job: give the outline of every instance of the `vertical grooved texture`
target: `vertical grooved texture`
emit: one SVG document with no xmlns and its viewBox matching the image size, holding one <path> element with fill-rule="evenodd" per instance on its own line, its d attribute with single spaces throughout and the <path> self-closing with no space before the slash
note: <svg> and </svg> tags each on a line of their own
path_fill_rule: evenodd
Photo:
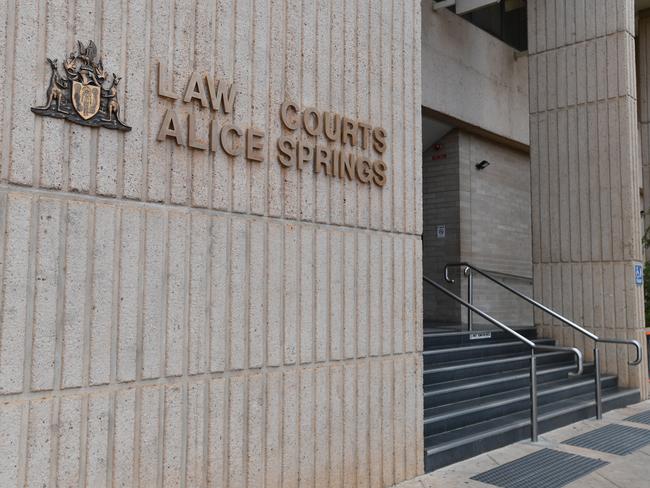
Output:
<svg viewBox="0 0 650 488">
<path fill-rule="evenodd" d="M 17 0 L 0 3 L 0 64 L 0 85 L 5 86 L 0 102 L 0 304 L 0 478 L 3 486 L 254 487 L 383 487 L 422 474 L 421 324 L 420 2 L 405 3 L 393 0 L 75 0 Z M 315 173 L 312 166 L 284 168 L 277 161 L 277 138 L 290 133 L 280 123 L 279 108 L 285 99 L 385 128 L 388 134 L 386 187 Z M 34 115 L 28 108 L 43 103 L 50 72 L 46 57 L 60 59 L 93 38 L 108 72 L 123 76 L 118 88 L 121 115 L 133 129 L 128 133 L 85 127 Z M 167 108 L 177 110 L 187 140 L 187 114 L 195 114 L 199 139 L 207 139 L 210 120 L 260 129 L 265 135 L 264 162 L 258 163 L 216 152 L 202 151 L 155 139 Z M 238 93 L 232 114 L 157 96 L 159 62 L 171 89 L 182 97 L 192 70 L 235 84 Z M 323 138 L 293 133 L 307 141 L 339 147 Z M 630 106 L 603 106 L 605 110 L 625 111 Z M 354 151 L 374 158 L 372 149 Z"/>
<path fill-rule="evenodd" d="M 528 1 L 530 50 L 530 93 L 536 95 L 530 103 L 534 295 L 541 301 L 602 337 L 636 339 L 644 342 L 643 288 L 635 284 L 633 267 L 643 261 L 640 232 L 642 203 L 639 192 L 642 186 L 638 120 L 642 142 L 647 128 L 647 88 L 650 84 L 647 74 L 648 19 L 643 15 L 640 21 L 639 51 L 640 55 L 639 120 L 637 116 L 637 104 L 634 2 L 630 0 L 588 2 L 584 0 Z M 627 366 L 634 353 L 632 348 L 602 345 L 603 370 L 618 374 L 621 385 L 641 388 L 643 398 L 647 393 L 647 359 L 638 367 Z M 548 315 L 535 314 L 535 323 L 565 345 L 578 345 L 591 355 L 591 344 Z M 641 147 L 647 153 L 647 143 Z"/>
</svg>

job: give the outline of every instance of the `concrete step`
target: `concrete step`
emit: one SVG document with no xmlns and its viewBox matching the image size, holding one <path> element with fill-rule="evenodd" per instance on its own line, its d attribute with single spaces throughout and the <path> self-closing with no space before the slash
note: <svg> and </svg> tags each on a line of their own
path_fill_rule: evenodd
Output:
<svg viewBox="0 0 650 488">
<path fill-rule="evenodd" d="M 521 387 L 523 388 L 512 389 L 490 395 L 433 407 L 424 411 L 424 435 L 427 436 L 457 429 L 465 425 L 480 423 L 493 418 L 528 409 L 530 408 L 530 387 Z M 595 387 L 595 380 L 593 376 L 584 376 L 567 378 L 541 384 L 538 390 L 538 405 L 545 405 L 584 394 L 594 393 Z M 605 376 L 601 379 L 602 389 L 614 388 L 617 384 L 616 376 Z"/>
<path fill-rule="evenodd" d="M 423 352 L 423 359 L 425 367 L 445 363 L 463 360 L 484 358 L 527 353 L 530 354 L 530 347 L 526 344 L 518 340 L 509 341 L 489 342 L 488 343 L 478 342 L 460 346 L 450 347 L 442 347 L 432 348 Z M 537 344 L 542 345 L 555 346 L 555 341 L 551 339 L 532 339 Z"/>
<path fill-rule="evenodd" d="M 514 389 L 528 386 L 530 382 L 530 368 L 524 368 L 507 372 L 502 372 L 429 385 L 424 388 L 424 409 L 437 406 L 486 396 Z M 571 362 L 556 364 L 551 364 L 538 369 L 537 376 L 539 385 L 567 377 L 569 373 L 575 371 L 575 364 Z M 585 375 L 593 372 L 593 364 L 587 362 L 584 366 Z"/>
<path fill-rule="evenodd" d="M 468 378 L 475 378 L 486 375 L 502 372 L 510 372 L 530 367 L 530 352 L 508 355 L 477 359 L 468 359 L 457 361 L 452 361 L 424 369 L 423 380 L 425 386 L 439 383 Z M 561 351 L 537 353 L 537 366 L 542 367 L 551 364 L 569 363 L 574 357 L 573 353 Z"/>
<path fill-rule="evenodd" d="M 506 445 L 528 438 L 530 434 L 530 412 L 526 409 L 493 418 L 483 422 L 469 424 L 459 428 L 425 437 L 425 468 L 428 472 Z M 539 411 L 539 432 L 543 433 L 591 417 L 595 415 L 595 402 L 593 391 L 541 405 Z M 603 390 L 603 409 L 607 411 L 640 402 L 640 390 L 627 390 L 614 387 Z"/>
</svg>

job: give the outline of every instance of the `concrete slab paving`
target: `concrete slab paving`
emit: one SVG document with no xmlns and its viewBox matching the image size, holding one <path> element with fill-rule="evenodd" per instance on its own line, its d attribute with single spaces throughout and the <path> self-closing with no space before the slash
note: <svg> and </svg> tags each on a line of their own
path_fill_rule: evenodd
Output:
<svg viewBox="0 0 650 488">
<path fill-rule="evenodd" d="M 650 426 L 638 423 L 627 422 L 623 419 L 640 412 L 650 410 L 650 400 L 638 404 L 606 413 L 602 421 L 588 419 L 541 435 L 538 442 L 522 441 L 449 466 L 397 486 L 399 488 L 436 488 L 440 487 L 451 488 L 460 487 L 477 488 L 494 486 L 470 479 L 476 475 L 545 448 L 558 450 L 605 461 L 609 463 L 586 476 L 567 485 L 566 488 L 650 488 L 650 444 L 626 456 L 620 456 L 564 444 L 561 443 L 576 436 L 610 424 L 621 424 L 650 430 Z"/>
</svg>

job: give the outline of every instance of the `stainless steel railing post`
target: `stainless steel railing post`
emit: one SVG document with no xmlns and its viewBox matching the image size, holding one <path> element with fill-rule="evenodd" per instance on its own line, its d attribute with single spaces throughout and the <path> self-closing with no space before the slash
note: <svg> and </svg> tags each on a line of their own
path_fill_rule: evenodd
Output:
<svg viewBox="0 0 650 488">
<path fill-rule="evenodd" d="M 538 438 L 538 414 L 537 391 L 537 386 L 536 361 L 535 350 L 531 348 L 530 377 L 530 381 L 531 421 L 531 442 L 537 442 Z"/>
<path fill-rule="evenodd" d="M 444 269 L 444 277 L 448 282 L 453 283 L 449 276 L 449 267 L 461 267 L 465 270 L 469 270 L 489 280 L 510 292 L 537 308 L 548 314 L 594 341 L 595 383 L 596 409 L 597 418 L 601 420 L 603 411 L 602 398 L 602 387 L 601 380 L 600 361 L 598 347 L 598 343 L 615 344 L 620 344 L 628 346 L 633 346 L 635 348 L 636 356 L 634 360 L 627 362 L 631 366 L 636 366 L 642 363 L 643 355 L 643 350 L 640 342 L 633 339 L 617 339 L 601 338 L 579 325 L 515 289 L 495 278 L 489 273 L 466 262 L 448 263 Z"/>
<path fill-rule="evenodd" d="M 595 391 L 596 413 L 596 418 L 601 421 L 602 417 L 602 392 L 601 375 L 600 362 L 599 349 L 596 344 L 594 348 L 594 357 L 595 379 Z"/>
<path fill-rule="evenodd" d="M 477 307 L 448 290 L 444 286 L 423 275 L 423 282 L 435 287 L 436 289 L 475 313 L 480 317 L 529 346 L 531 350 L 530 377 L 531 417 L 531 440 L 536 443 L 538 436 L 538 426 L 537 377 L 536 351 L 557 351 L 570 352 L 575 355 L 577 364 L 577 369 L 575 373 L 569 373 L 570 376 L 578 376 L 582 374 L 584 365 L 582 352 L 574 347 L 563 347 L 538 344 L 489 315 Z M 445 277 L 448 282 L 453 283 L 446 272 Z"/>
<path fill-rule="evenodd" d="M 473 305 L 474 304 L 473 299 L 473 274 L 471 268 L 466 267 L 463 273 L 467 276 L 468 294 L 468 302 Z M 468 308 L 467 311 L 468 331 L 473 331 L 473 315 L 472 310 Z"/>
</svg>

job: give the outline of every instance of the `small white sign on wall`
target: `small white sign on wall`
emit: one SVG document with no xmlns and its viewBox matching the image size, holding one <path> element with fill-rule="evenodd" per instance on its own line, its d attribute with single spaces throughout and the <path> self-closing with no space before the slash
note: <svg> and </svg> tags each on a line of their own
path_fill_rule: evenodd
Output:
<svg viewBox="0 0 650 488">
<path fill-rule="evenodd" d="M 469 339 L 472 340 L 476 340 L 491 339 L 491 332 L 475 332 L 477 333 L 472 333 L 469 335 Z"/>
<path fill-rule="evenodd" d="M 438 225 L 436 228 L 436 232 L 437 238 L 441 239 L 446 237 L 446 226 L 444 225 Z"/>
</svg>

